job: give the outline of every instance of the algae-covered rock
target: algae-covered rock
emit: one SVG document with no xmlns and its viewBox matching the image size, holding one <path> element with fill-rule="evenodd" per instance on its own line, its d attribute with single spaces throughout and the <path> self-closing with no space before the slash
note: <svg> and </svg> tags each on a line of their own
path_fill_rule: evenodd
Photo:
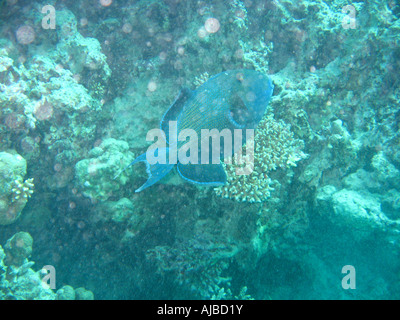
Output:
<svg viewBox="0 0 400 320">
<path fill-rule="evenodd" d="M 390 190 L 384 194 L 381 207 L 383 212 L 385 213 L 388 218 L 395 220 L 400 219 L 400 193 L 397 189 L 392 189 Z"/>
<path fill-rule="evenodd" d="M 27 164 L 25 159 L 21 156 L 17 154 L 12 154 L 5 152 L 0 152 L 0 225 L 7 225 L 16 221 L 21 213 L 33 191 L 33 181 L 30 179 L 23 181 L 23 177 L 25 176 Z"/>
<path fill-rule="evenodd" d="M 26 172 L 27 165 L 25 159 L 21 156 L 17 154 L 12 154 L 5 152 L 0 152 L 0 198 L 10 193 L 13 181 L 20 176 L 25 176 Z"/>
<path fill-rule="evenodd" d="M 351 190 L 343 189 L 333 194 L 332 199 L 333 210 L 334 216 L 332 216 L 333 220 L 339 223 L 350 227 L 361 236 L 371 232 L 376 228 L 380 228 L 384 227 L 385 218 L 383 214 L 381 213 L 379 200 L 371 194 L 361 193 Z"/>
<path fill-rule="evenodd" d="M 347 230 L 354 235 L 357 240 L 365 239 L 376 232 L 391 234 L 398 234 L 400 229 L 400 224 L 390 219 L 382 212 L 380 199 L 378 195 L 370 193 L 366 191 L 357 191 L 346 189 L 342 189 L 338 191 L 332 186 L 328 185 L 319 189 L 317 193 L 316 200 L 317 207 L 322 215 L 326 216 L 332 223 L 338 227 L 343 228 Z"/>
<path fill-rule="evenodd" d="M 81 287 L 76 289 L 75 290 L 75 300 L 94 300 L 94 293 L 89 290 L 84 289 L 86 288 Z"/>
<path fill-rule="evenodd" d="M 0 300 L 76 300 L 93 300 L 94 296 L 92 292 L 81 287 L 75 290 L 72 286 L 66 285 L 60 288 L 56 293 L 47 285 L 46 280 L 42 277 L 47 273 L 42 273 L 41 270 L 37 271 L 32 269 L 34 262 L 29 260 L 32 252 L 33 239 L 29 233 L 25 232 L 18 232 L 7 241 L 4 247 L 0 246 Z"/>
<path fill-rule="evenodd" d="M 57 300 L 75 300 L 75 293 L 74 288 L 68 285 L 65 285 L 57 291 Z"/>
<path fill-rule="evenodd" d="M 10 268 L 8 276 L 11 279 L 8 281 L 10 289 L 11 289 L 9 295 L 10 299 L 21 300 L 55 300 L 55 293 L 49 288 L 44 286 L 40 275 L 31 268 L 34 263 L 29 263 L 18 268 Z"/>
<path fill-rule="evenodd" d="M 391 183 L 397 187 L 400 187 L 400 172 L 394 165 L 390 163 L 383 152 L 382 151 L 378 153 L 372 158 L 371 164 L 375 169 L 377 173 L 377 178 L 379 181 Z"/>
<path fill-rule="evenodd" d="M 4 289 L 7 283 L 6 276 L 7 267 L 5 266 L 3 261 L 5 257 L 5 254 L 3 249 L 0 245 L 0 300 L 5 300 L 6 298 L 6 294 Z"/>
<path fill-rule="evenodd" d="M 133 160 L 133 155 L 129 150 L 129 144 L 123 141 L 110 138 L 103 141 L 99 146 L 92 149 L 89 153 L 90 158 L 79 161 L 75 167 L 76 185 L 86 197 L 99 200 L 107 200 L 114 192 L 118 191 L 121 185 L 125 185 L 129 178 L 130 169 L 122 173 L 117 178 L 113 179 L 121 170 Z"/>
<path fill-rule="evenodd" d="M 20 266 L 27 261 L 27 259 L 31 256 L 32 250 L 33 240 L 30 234 L 26 232 L 19 232 L 8 240 L 4 248 L 7 257 L 4 262 L 8 265 Z"/>
<path fill-rule="evenodd" d="M 91 73 L 93 77 L 99 81 L 95 87 L 94 83 L 89 83 L 89 90 L 97 96 L 103 95 L 106 83 L 111 74 L 111 70 L 106 61 L 106 57 L 102 52 L 100 43 L 97 39 L 89 37 L 85 37 L 80 34 L 77 29 L 77 22 L 74 14 L 70 11 L 65 9 L 59 11 L 57 14 L 57 22 L 59 26 L 58 30 L 58 34 L 60 41 L 57 46 L 57 51 L 63 62 L 68 65 L 71 71 L 76 74 L 87 72 Z"/>
<path fill-rule="evenodd" d="M 28 260 L 32 251 L 33 240 L 29 233 L 23 232 L 19 232 L 9 239 L 3 249 L 0 245 L 0 300 L 54 300 L 56 295 L 48 286 L 44 286 L 40 273 L 36 272 L 32 269 L 34 262 Z"/>
<path fill-rule="evenodd" d="M 357 171 L 349 175 L 343 179 L 344 185 L 349 189 L 358 191 L 363 190 L 367 190 L 371 192 L 378 192 L 382 187 L 380 182 L 376 178 L 374 172 L 369 172 L 363 169 L 358 169 Z"/>
<path fill-rule="evenodd" d="M 134 222 L 138 218 L 134 210 L 135 209 L 132 201 L 126 198 L 122 198 L 117 201 L 109 201 L 102 203 L 98 206 L 98 210 L 97 210 L 104 220 L 112 220 L 116 222 L 124 222 L 128 221 Z"/>
</svg>

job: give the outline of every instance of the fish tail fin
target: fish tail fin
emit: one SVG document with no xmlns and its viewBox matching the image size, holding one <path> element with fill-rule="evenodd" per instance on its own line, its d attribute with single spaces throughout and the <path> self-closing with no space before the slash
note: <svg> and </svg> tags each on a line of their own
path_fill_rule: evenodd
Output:
<svg viewBox="0 0 400 320">
<path fill-rule="evenodd" d="M 118 176 L 119 176 L 127 169 L 131 166 L 137 163 L 138 162 L 147 160 L 146 159 L 146 153 L 143 154 L 138 157 L 124 168 L 117 173 L 113 178 L 114 181 Z"/>
<path fill-rule="evenodd" d="M 162 164 L 158 163 L 154 164 L 151 164 L 147 161 L 146 152 L 138 157 L 132 162 L 117 174 L 114 178 L 115 179 L 123 172 L 128 168 L 133 165 L 139 162 L 144 162 L 146 166 L 146 171 L 148 175 L 147 181 L 139 188 L 135 192 L 137 193 L 154 184 L 160 180 L 165 176 L 171 171 L 175 164 Z M 168 155 L 168 148 L 166 148 L 166 151 Z"/>
</svg>

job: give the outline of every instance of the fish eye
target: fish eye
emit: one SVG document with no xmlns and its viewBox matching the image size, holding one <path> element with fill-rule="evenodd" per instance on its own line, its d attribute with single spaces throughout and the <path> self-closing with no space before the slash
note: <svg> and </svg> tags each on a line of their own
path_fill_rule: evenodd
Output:
<svg viewBox="0 0 400 320">
<path fill-rule="evenodd" d="M 236 79 L 240 82 L 242 82 L 244 79 L 244 74 L 240 72 L 236 74 Z"/>
</svg>

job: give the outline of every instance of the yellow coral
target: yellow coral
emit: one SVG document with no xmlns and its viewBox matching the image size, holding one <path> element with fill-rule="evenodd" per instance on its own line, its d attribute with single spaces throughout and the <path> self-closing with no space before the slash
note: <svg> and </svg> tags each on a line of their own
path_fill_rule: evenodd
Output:
<svg viewBox="0 0 400 320">
<path fill-rule="evenodd" d="M 295 139 L 293 134 L 290 130 L 290 126 L 281 121 L 277 121 L 270 115 L 263 118 L 258 127 L 254 139 L 254 165 L 250 174 L 238 175 L 237 169 L 242 168 L 241 163 L 249 163 L 245 158 L 251 156 L 246 153 L 246 146 L 243 147 L 243 153 L 247 155 L 242 158 L 236 154 L 230 164 L 223 164 L 227 175 L 227 183 L 223 186 L 214 189 L 217 195 L 239 201 L 254 202 L 262 202 L 269 198 L 270 194 L 273 189 L 273 182 L 268 175 L 268 173 L 279 168 L 284 169 L 295 166 L 297 161 L 305 158 L 306 154 L 302 151 L 304 144 L 303 140 Z"/>
<path fill-rule="evenodd" d="M 200 86 L 207 81 L 210 77 L 211 76 L 207 73 L 209 72 L 205 72 L 203 73 L 199 76 L 195 77 L 195 78 L 193 82 L 196 87 L 199 87 Z"/>
</svg>

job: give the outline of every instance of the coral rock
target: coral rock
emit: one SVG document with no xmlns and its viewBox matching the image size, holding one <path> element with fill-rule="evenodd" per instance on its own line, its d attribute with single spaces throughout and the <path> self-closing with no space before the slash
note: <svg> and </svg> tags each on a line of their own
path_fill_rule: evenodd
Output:
<svg viewBox="0 0 400 320">
<path fill-rule="evenodd" d="M 16 221 L 21 213 L 33 191 L 33 183 L 31 179 L 25 180 L 25 182 L 22 181 L 22 177 L 26 174 L 26 160 L 18 154 L 14 155 L 4 152 L 0 152 L 0 225 L 7 225 Z"/>
</svg>

